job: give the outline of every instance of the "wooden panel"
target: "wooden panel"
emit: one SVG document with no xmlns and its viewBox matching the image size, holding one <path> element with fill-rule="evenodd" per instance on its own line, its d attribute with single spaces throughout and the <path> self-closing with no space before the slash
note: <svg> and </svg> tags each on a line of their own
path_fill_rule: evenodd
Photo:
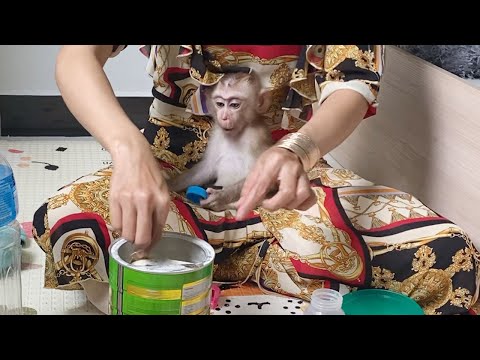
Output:
<svg viewBox="0 0 480 360">
<path fill-rule="evenodd" d="M 476 244 L 480 246 L 480 90 L 462 79 L 446 71 L 393 46 L 386 46 L 386 69 L 382 81 L 379 99 L 380 104 L 377 115 L 364 121 L 350 138 L 335 150 L 330 153 L 341 165 L 376 183 L 394 187 L 414 195 L 435 211 L 452 220 L 465 229 Z"/>
</svg>

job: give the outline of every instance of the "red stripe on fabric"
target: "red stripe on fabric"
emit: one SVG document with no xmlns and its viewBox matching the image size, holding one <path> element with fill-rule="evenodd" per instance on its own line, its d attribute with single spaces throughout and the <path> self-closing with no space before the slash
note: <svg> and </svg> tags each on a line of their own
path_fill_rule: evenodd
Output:
<svg viewBox="0 0 480 360">
<path fill-rule="evenodd" d="M 376 115 L 377 109 L 377 108 L 371 105 L 369 105 L 369 106 L 366 113 L 364 117 L 364 119 L 368 118 L 374 115 Z"/>
<path fill-rule="evenodd" d="M 206 45 L 206 47 L 211 46 L 217 46 L 221 47 L 226 48 L 234 52 L 246 52 L 264 59 L 272 59 L 281 56 L 287 55 L 291 55 L 298 56 L 302 48 L 302 45 Z"/>
<path fill-rule="evenodd" d="M 271 132 L 272 139 L 275 143 L 276 142 L 286 135 L 290 133 L 290 131 L 285 129 L 278 129 L 280 130 L 275 130 Z"/>
<path fill-rule="evenodd" d="M 392 223 L 381 227 L 377 227 L 373 229 L 361 229 L 362 233 L 373 233 L 388 230 L 408 224 L 433 220 L 444 220 L 448 221 L 448 220 L 442 217 L 423 217 L 421 218 L 416 218 L 403 220 Z"/>
<path fill-rule="evenodd" d="M 361 239 L 359 239 L 357 235 L 344 220 L 338 209 L 333 196 L 333 190 L 330 188 L 322 187 L 326 195 L 325 202 L 325 206 L 329 213 L 331 222 L 335 227 L 344 231 L 348 234 L 351 240 L 351 245 L 360 256 L 363 266 L 363 270 L 357 278 L 349 280 L 340 278 L 334 274 L 327 270 L 315 268 L 299 260 L 291 258 L 292 263 L 299 274 L 311 275 L 322 278 L 338 279 L 340 281 L 354 286 L 358 286 L 365 283 L 366 277 L 366 270 L 365 268 L 366 264 L 365 257 L 366 255 L 362 246 Z"/>
<path fill-rule="evenodd" d="M 85 219 L 95 220 L 99 225 L 99 227 L 103 235 L 105 240 L 106 248 L 108 249 L 110 245 L 110 237 L 109 232 L 104 219 L 99 215 L 95 213 L 89 212 L 85 212 L 83 213 L 78 213 L 66 216 L 58 220 L 55 224 L 50 230 L 51 234 L 55 232 L 59 227 L 65 223 L 78 220 L 87 220 Z"/>
<path fill-rule="evenodd" d="M 236 218 L 230 218 L 222 217 L 218 220 L 214 221 L 208 221 L 203 219 L 199 219 L 197 220 L 203 224 L 206 224 L 214 226 L 223 224 L 227 223 L 228 224 L 243 223 L 252 219 L 254 219 L 260 217 L 252 212 L 246 219 L 241 221 L 237 221 Z"/>
<path fill-rule="evenodd" d="M 198 219 L 199 222 L 203 224 L 212 226 L 216 226 L 224 224 L 242 224 L 241 228 L 242 227 L 244 227 L 245 222 L 247 222 L 253 219 L 256 219 L 260 217 L 257 213 L 256 215 L 253 211 L 251 212 L 250 212 L 245 220 L 239 221 L 234 217 L 232 218 L 221 217 L 220 219 L 214 221 L 210 221 L 203 219 Z"/>
<path fill-rule="evenodd" d="M 175 169 L 175 167 L 171 164 L 170 164 L 167 162 L 163 160 L 159 159 L 157 159 L 160 167 L 162 169 Z"/>
<path fill-rule="evenodd" d="M 198 227 L 194 217 L 193 216 L 189 207 L 180 200 L 178 199 L 173 199 L 172 201 L 177 208 L 179 212 L 179 213 L 187 222 L 192 228 L 196 236 L 197 237 L 201 239 L 207 240 L 208 239 L 204 239 L 204 235 L 200 228 Z"/>
<path fill-rule="evenodd" d="M 169 67 L 171 68 L 167 68 L 163 76 L 163 80 L 168 84 L 170 85 L 171 93 L 169 97 L 172 98 L 176 95 L 176 86 L 173 82 L 169 80 L 169 75 L 172 73 L 180 73 L 182 74 L 190 72 L 188 71 L 190 70 L 186 69 L 175 67 Z"/>
</svg>

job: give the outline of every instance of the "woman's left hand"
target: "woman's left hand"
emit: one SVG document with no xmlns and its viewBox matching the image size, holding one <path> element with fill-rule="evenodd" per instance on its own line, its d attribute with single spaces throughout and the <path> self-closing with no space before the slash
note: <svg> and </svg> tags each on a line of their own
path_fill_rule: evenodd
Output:
<svg viewBox="0 0 480 360">
<path fill-rule="evenodd" d="M 282 208 L 287 209 L 307 210 L 316 203 L 316 196 L 310 186 L 309 180 L 300 160 L 297 155 L 285 149 L 277 147 L 272 147 L 266 151 L 260 156 L 252 170 L 245 181 L 240 198 L 237 203 L 237 220 L 245 220 L 253 209 L 260 205 L 265 209 L 270 211 L 274 211 Z M 266 199 L 268 194 L 277 188 L 278 190 L 273 197 Z"/>
</svg>

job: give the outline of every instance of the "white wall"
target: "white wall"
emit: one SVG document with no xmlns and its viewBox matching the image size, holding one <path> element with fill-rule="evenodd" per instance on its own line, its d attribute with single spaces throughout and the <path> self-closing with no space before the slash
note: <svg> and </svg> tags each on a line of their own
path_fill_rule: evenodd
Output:
<svg viewBox="0 0 480 360">
<path fill-rule="evenodd" d="M 60 95 L 54 79 L 54 69 L 55 61 L 60 45 L 0 45 L 0 95 L 37 95 L 41 96 Z M 117 96 L 144 96 L 151 97 L 152 80 L 145 72 L 147 58 L 140 53 L 137 45 L 129 45 L 122 53 L 107 62 L 105 69 Z"/>
</svg>

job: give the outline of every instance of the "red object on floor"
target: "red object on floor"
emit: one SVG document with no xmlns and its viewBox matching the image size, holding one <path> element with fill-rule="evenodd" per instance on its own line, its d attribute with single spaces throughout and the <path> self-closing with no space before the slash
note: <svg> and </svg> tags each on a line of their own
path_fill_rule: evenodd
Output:
<svg viewBox="0 0 480 360">
<path fill-rule="evenodd" d="M 33 236 L 33 232 L 32 234 L 33 227 L 32 222 L 22 222 L 21 225 L 24 231 L 27 236 L 27 237 L 32 238 Z"/>
<path fill-rule="evenodd" d="M 221 290 L 219 286 L 215 284 L 212 284 L 212 293 L 211 297 L 210 308 L 213 309 L 217 308 L 218 304 L 218 302 L 221 292 Z"/>
</svg>

